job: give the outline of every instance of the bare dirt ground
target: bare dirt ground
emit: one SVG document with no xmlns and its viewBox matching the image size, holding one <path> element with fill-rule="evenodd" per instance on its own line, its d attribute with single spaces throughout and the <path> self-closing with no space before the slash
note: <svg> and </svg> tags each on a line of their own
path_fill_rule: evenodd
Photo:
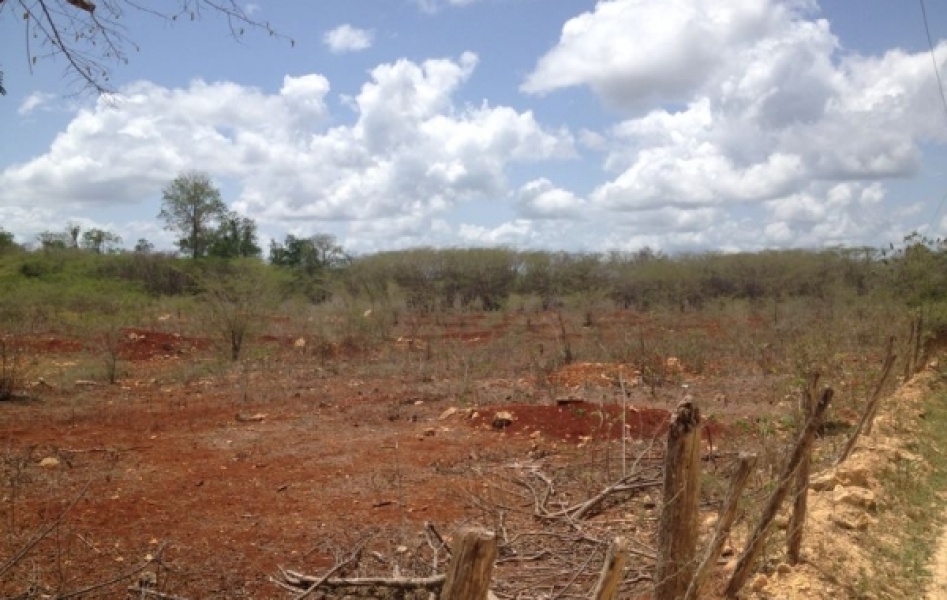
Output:
<svg viewBox="0 0 947 600">
<path fill-rule="evenodd" d="M 88 374 L 102 357 L 94 342 L 43 333 L 28 340 L 39 362 L 32 371 L 31 397 L 0 404 L 0 451 L 3 461 L 0 519 L 5 538 L 0 557 L 8 557 L 43 526 L 56 525 L 0 586 L 0 596 L 21 593 L 32 585 L 44 590 L 75 589 L 114 577 L 156 557 L 161 591 L 190 598 L 279 598 L 287 595 L 269 579 L 283 566 L 315 574 L 332 565 L 336 556 L 370 533 L 383 570 L 398 562 L 404 572 L 415 566 L 425 522 L 447 534 L 463 523 L 484 521 L 483 493 L 498 470 L 530 462 L 552 470 L 594 463 L 602 481 L 616 472 L 615 448 L 621 435 L 621 385 L 628 389 L 625 429 L 637 440 L 659 440 L 666 427 L 668 412 L 686 392 L 695 395 L 707 415 L 704 437 L 708 456 L 725 457 L 749 442 L 776 441 L 794 401 L 785 379 L 766 374 L 766 366 L 708 352 L 698 373 L 684 361 L 664 365 L 661 386 L 639 381 L 640 367 L 615 361 L 556 366 L 548 360 L 561 343 L 556 325 L 519 315 L 488 322 L 479 314 L 417 327 L 378 348 L 314 343 L 312 335 L 279 327 L 251 343 L 258 351 L 255 360 L 233 365 L 222 363 L 211 339 L 178 331 L 173 323 L 123 331 L 119 383 L 108 386 Z M 608 332 L 637 326 L 638 338 L 667 335 L 633 313 L 623 313 L 597 330 L 575 331 L 575 340 L 604 345 Z M 712 336 L 721 324 L 681 323 L 682 329 Z M 648 516 L 626 527 L 647 532 Z M 495 424 L 498 413 L 509 413 L 509 422 Z M 600 483 L 589 481 L 589 494 Z"/>
</svg>

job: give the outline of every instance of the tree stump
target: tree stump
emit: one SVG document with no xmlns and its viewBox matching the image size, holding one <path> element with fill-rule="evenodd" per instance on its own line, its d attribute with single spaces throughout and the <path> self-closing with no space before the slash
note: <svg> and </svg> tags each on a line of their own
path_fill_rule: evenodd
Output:
<svg viewBox="0 0 947 600">
<path fill-rule="evenodd" d="M 488 593 L 493 569 L 497 554 L 497 541 L 494 533 L 480 528 L 465 528 L 457 533 L 452 548 L 452 558 L 449 564 L 445 582 L 440 595 L 440 600 L 486 600 Z"/>
<path fill-rule="evenodd" d="M 678 406 L 668 434 L 664 471 L 664 502 L 658 535 L 658 558 L 655 577 L 655 600 L 678 600 L 684 596 L 696 570 L 696 555 L 698 532 L 698 517 L 700 494 L 700 412 L 688 396 Z"/>
</svg>

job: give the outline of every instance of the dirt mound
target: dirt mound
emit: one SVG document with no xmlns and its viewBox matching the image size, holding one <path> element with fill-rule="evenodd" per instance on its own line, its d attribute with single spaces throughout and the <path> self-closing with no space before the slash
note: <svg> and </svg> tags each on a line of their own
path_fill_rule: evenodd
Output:
<svg viewBox="0 0 947 600">
<path fill-rule="evenodd" d="M 166 358 L 190 354 L 195 351 L 208 348 L 210 344 L 206 339 L 186 337 L 176 333 L 167 333 L 144 329 L 134 328 L 122 329 L 122 337 L 119 348 L 120 355 L 124 360 L 139 361 L 144 361 L 156 358 Z"/>
<path fill-rule="evenodd" d="M 10 338 L 10 343 L 15 346 L 32 352 L 44 354 L 63 354 L 79 352 L 84 350 L 84 346 L 80 341 L 60 338 L 52 336 L 40 336 L 38 337 L 16 337 Z"/>
</svg>

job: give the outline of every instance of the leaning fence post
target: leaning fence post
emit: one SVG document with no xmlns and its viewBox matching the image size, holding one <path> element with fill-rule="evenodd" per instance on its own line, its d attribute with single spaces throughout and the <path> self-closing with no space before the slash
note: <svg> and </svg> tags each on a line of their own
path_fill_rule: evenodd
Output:
<svg viewBox="0 0 947 600">
<path fill-rule="evenodd" d="M 445 582 L 440 595 L 440 600 L 486 600 L 488 593 L 493 569 L 497 554 L 497 541 L 494 533 L 480 528 L 464 528 L 456 534 L 452 550 L 452 557 L 448 566 Z"/>
<path fill-rule="evenodd" d="M 777 482 L 777 486 L 765 506 L 759 523 L 751 535 L 747 546 L 739 559 L 725 591 L 726 598 L 734 598 L 744 585 L 756 560 L 761 552 L 774 519 L 794 480 L 794 474 L 802 458 L 808 455 L 817 430 L 821 424 L 823 416 L 834 394 L 832 388 L 826 388 L 823 393 L 795 446 L 792 453 Z"/>
<path fill-rule="evenodd" d="M 664 469 L 663 506 L 658 535 L 658 557 L 655 576 L 655 600 L 678 600 L 684 595 L 695 571 L 695 560 L 697 544 L 700 491 L 700 412 L 688 396 L 679 404 L 669 429 Z"/>
<path fill-rule="evenodd" d="M 793 508 L 789 520 L 787 530 L 787 556 L 790 564 L 795 565 L 799 563 L 800 559 L 804 524 L 807 516 L 808 500 L 808 491 L 810 475 L 810 456 L 807 452 L 801 459 L 796 472 L 793 490 Z M 812 373 L 808 379 L 807 384 L 801 395 L 800 404 L 800 411 L 803 423 L 808 423 L 816 406 L 819 373 Z"/>
<path fill-rule="evenodd" d="M 736 517 L 742 494 L 748 479 L 757 461 L 757 454 L 741 453 L 738 458 L 736 469 L 731 478 L 731 484 L 723 507 L 719 515 L 715 532 L 693 579 L 689 585 L 683 600 L 698 600 L 705 584 L 722 553 L 723 547 L 730 535 L 731 529 Z"/>
</svg>

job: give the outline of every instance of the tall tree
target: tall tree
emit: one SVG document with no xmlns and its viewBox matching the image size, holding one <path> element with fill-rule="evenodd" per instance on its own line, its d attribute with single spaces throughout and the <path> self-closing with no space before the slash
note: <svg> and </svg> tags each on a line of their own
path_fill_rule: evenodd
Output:
<svg viewBox="0 0 947 600">
<path fill-rule="evenodd" d="M 139 238 L 134 247 L 133 252 L 141 254 L 151 254 L 154 250 L 154 244 L 145 238 Z"/>
<path fill-rule="evenodd" d="M 112 251 L 122 242 L 122 238 L 115 233 L 97 228 L 93 228 L 82 232 L 80 245 L 83 249 L 88 250 L 96 254 L 100 254 Z"/>
<path fill-rule="evenodd" d="M 226 217 L 228 212 L 219 190 L 215 187 L 206 173 L 195 171 L 190 171 L 180 175 L 164 188 L 161 211 L 158 216 L 165 221 L 167 230 L 178 232 L 180 236 L 177 242 L 181 252 L 195 259 L 205 256 L 214 238 L 214 230 Z"/>
<path fill-rule="evenodd" d="M 240 215 L 234 212 L 229 212 L 222 219 L 215 233 L 208 249 L 208 255 L 219 258 L 252 258 L 259 257 L 263 252 L 258 244 L 256 223 L 252 219 Z"/>
<path fill-rule="evenodd" d="M 19 245 L 15 241 L 14 235 L 10 232 L 5 231 L 1 226 L 0 228 L 0 254 L 17 249 L 19 249 Z"/>
<path fill-rule="evenodd" d="M 351 260 L 332 234 L 319 234 L 306 238 L 302 238 L 289 234 L 282 245 L 271 239 L 270 262 L 275 265 L 291 268 L 309 275 L 316 275 L 325 270 L 343 267 Z"/>
</svg>

